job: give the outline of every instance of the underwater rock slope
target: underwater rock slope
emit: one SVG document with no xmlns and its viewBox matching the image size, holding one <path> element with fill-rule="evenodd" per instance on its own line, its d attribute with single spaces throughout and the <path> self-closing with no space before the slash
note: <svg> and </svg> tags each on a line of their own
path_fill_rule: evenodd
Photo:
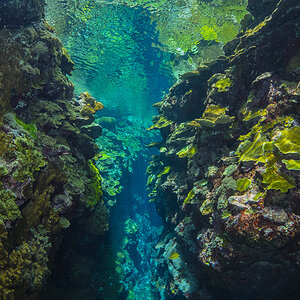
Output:
<svg viewBox="0 0 300 300">
<path fill-rule="evenodd" d="M 108 214 L 101 198 L 101 181 L 99 172 L 91 160 L 98 149 L 86 128 L 93 123 L 93 114 L 104 106 L 86 93 L 82 94 L 79 99 L 73 98 L 73 84 L 67 79 L 66 74 L 70 74 L 73 68 L 73 64 L 68 54 L 55 34 L 55 30 L 42 20 L 44 0 L 1 1 L 0 8 L 0 179 L 0 299 L 41 299 L 39 295 L 46 281 L 56 251 L 60 243 L 62 230 L 70 225 L 69 219 L 96 209 L 101 212 L 102 229 L 106 231 Z"/>
<path fill-rule="evenodd" d="M 181 294 L 190 299 L 296 299 L 299 295 L 299 209 L 300 129 L 299 125 L 300 69 L 300 1 L 286 0 L 277 4 L 266 1 L 267 9 L 262 8 L 262 1 L 249 1 L 251 11 L 255 18 L 253 25 L 224 47 L 225 55 L 205 66 L 184 75 L 163 100 L 155 105 L 160 112 L 154 119 L 154 125 L 149 129 L 159 129 L 163 138 L 157 145 L 160 149 L 160 154 L 154 158 L 148 169 L 150 194 L 165 222 L 165 230 L 157 249 L 156 283 L 164 297 L 171 298 L 177 294 Z M 270 16 L 262 15 L 270 10 Z"/>
</svg>

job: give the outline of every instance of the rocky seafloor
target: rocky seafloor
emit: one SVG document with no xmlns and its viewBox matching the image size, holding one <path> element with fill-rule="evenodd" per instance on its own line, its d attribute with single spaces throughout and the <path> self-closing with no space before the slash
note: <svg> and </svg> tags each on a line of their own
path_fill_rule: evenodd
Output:
<svg viewBox="0 0 300 300">
<path fill-rule="evenodd" d="M 152 252 L 153 266 L 152 284 L 158 291 L 161 299 L 298 299 L 300 295 L 299 202 L 299 155 L 300 130 L 299 126 L 300 68 L 300 6 L 297 0 L 266 1 L 249 0 L 248 9 L 254 18 L 253 23 L 224 47 L 224 55 L 202 67 L 183 75 L 161 102 L 156 103 L 159 113 L 150 129 L 160 129 L 162 140 L 150 145 L 159 148 L 160 154 L 153 157 L 148 170 L 148 185 L 150 196 L 164 222 L 164 229 L 159 242 L 155 247 L 156 255 Z M 56 255 L 64 237 L 94 239 L 108 230 L 110 203 L 104 205 L 104 199 L 113 203 L 121 189 L 120 181 L 125 164 L 130 170 L 131 160 L 141 148 L 137 130 L 133 130 L 134 138 L 129 138 L 126 123 L 117 134 L 103 130 L 109 140 L 101 139 L 103 121 L 93 115 L 104 107 L 87 93 L 74 96 L 74 87 L 67 75 L 71 74 L 74 64 L 53 28 L 43 19 L 44 0 L 9 0 L 0 2 L 0 267 L 0 299 L 47 299 L 56 299 L 51 271 L 59 260 Z M 73 267 L 73 284 L 82 280 Z M 74 235 L 70 234 L 70 222 L 78 225 Z M 82 278 L 85 288 L 90 292 L 93 288 Z M 61 249 L 76 255 L 76 250 L 67 247 Z M 93 261 L 80 261 L 93 268 Z M 122 159 L 119 165 L 109 158 Z M 118 267 L 124 269 L 121 256 Z M 140 222 L 146 224 L 145 217 L 140 216 Z M 92 293 L 85 299 L 96 299 Z"/>
</svg>

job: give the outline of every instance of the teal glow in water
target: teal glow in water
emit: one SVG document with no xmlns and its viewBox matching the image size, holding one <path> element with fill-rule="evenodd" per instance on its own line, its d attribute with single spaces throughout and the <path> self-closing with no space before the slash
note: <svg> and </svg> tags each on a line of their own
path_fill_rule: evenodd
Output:
<svg viewBox="0 0 300 300">
<path fill-rule="evenodd" d="M 47 19 L 57 30 L 76 65 L 72 79 L 78 92 L 88 91 L 108 108 L 117 108 L 122 116 L 127 115 L 133 118 L 149 122 L 155 111 L 151 109 L 152 104 L 159 101 L 164 93 L 169 89 L 179 75 L 192 70 L 222 54 L 222 45 L 234 37 L 238 33 L 240 20 L 244 17 L 247 0 L 203 0 L 199 1 L 193 0 L 158 0 L 47 0 Z"/>
<path fill-rule="evenodd" d="M 75 85 L 77 94 L 86 90 L 107 107 L 98 113 L 96 120 L 101 117 L 114 117 L 119 125 L 121 119 L 136 119 L 145 124 L 150 122 L 151 118 L 156 112 L 151 107 L 153 103 L 160 101 L 179 75 L 192 70 L 206 62 L 222 54 L 222 44 L 234 37 L 238 31 L 239 23 L 245 12 L 246 0 L 215 0 L 209 1 L 183 0 L 68 0 L 48 0 L 47 19 L 56 28 L 76 67 L 71 78 Z M 155 249 L 161 225 L 153 203 L 149 204 L 146 192 L 146 162 L 141 150 L 136 150 L 138 135 L 144 144 L 149 142 L 136 128 L 136 123 L 125 123 L 122 130 L 108 130 L 98 142 L 102 156 L 96 164 L 103 178 L 102 182 L 106 204 L 110 207 L 111 224 L 109 233 L 101 240 L 92 240 L 88 237 L 83 237 L 78 248 L 72 254 L 71 271 L 77 263 L 86 272 L 85 280 L 80 286 L 76 280 L 75 286 L 71 280 L 61 285 L 61 300 L 76 295 L 91 295 L 89 299 L 159 299 L 160 297 L 153 281 L 156 253 L 160 249 Z M 78 263 L 81 256 L 91 264 L 90 272 L 86 271 L 84 263 Z M 128 167 L 133 156 L 136 165 Z"/>
<path fill-rule="evenodd" d="M 72 77 L 77 92 L 88 91 L 108 108 L 117 109 L 122 116 L 126 115 L 149 122 L 155 111 L 151 109 L 152 104 L 162 97 L 164 91 L 168 89 L 173 81 L 170 67 L 168 64 L 170 55 L 153 46 L 159 44 L 155 24 L 143 9 L 134 9 L 128 6 L 100 5 L 95 8 L 90 8 L 89 14 L 78 23 L 66 30 L 62 37 L 65 46 L 68 50 L 76 67 Z"/>
<path fill-rule="evenodd" d="M 117 270 L 121 275 L 121 283 L 123 288 L 121 294 L 121 299 L 148 299 L 146 300 L 158 299 L 158 293 L 153 282 L 153 276 L 154 272 L 156 251 L 155 246 L 158 242 L 159 236 L 162 230 L 161 221 L 157 214 L 153 203 L 149 203 L 145 190 L 146 178 L 144 174 L 146 163 L 143 158 L 139 158 L 134 164 L 133 169 L 133 173 L 125 177 L 122 184 L 126 187 L 120 197 L 119 201 L 111 211 L 111 228 L 110 235 L 116 255 Z"/>
</svg>

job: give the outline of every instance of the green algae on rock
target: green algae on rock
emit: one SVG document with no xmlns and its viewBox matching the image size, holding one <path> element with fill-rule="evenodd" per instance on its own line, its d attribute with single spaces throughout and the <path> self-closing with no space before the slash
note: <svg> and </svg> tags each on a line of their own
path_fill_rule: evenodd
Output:
<svg viewBox="0 0 300 300">
<path fill-rule="evenodd" d="M 211 105 L 207 107 L 206 108 L 201 118 L 191 121 L 197 123 L 201 126 L 212 128 L 218 125 L 227 125 L 232 123 L 234 119 L 234 117 L 230 117 L 226 114 L 227 108 L 222 108 L 217 105 Z M 195 126 L 193 124 L 189 123 L 189 125 Z"/>
<path fill-rule="evenodd" d="M 251 180 L 250 180 L 247 178 L 241 178 L 237 180 L 237 190 L 241 192 L 246 191 L 251 185 Z"/>
<path fill-rule="evenodd" d="M 94 121 L 103 126 L 103 133 L 101 137 L 97 138 L 96 142 L 100 149 L 99 154 L 95 157 L 96 161 L 95 165 L 99 170 L 102 180 L 102 186 L 106 203 L 110 206 L 114 206 L 117 202 L 118 197 L 123 189 L 121 182 L 125 174 L 131 174 L 133 171 L 133 166 L 138 157 L 143 156 L 146 160 L 149 156 L 149 153 L 144 144 L 151 141 L 155 137 L 155 133 L 146 130 L 144 126 L 138 122 L 131 122 L 125 119 L 117 119 L 113 117 L 104 117 L 99 114 Z M 167 174 L 171 170 L 167 167 L 162 171 L 161 176 Z"/>
<path fill-rule="evenodd" d="M 124 225 L 125 225 L 125 233 L 131 235 L 135 234 L 138 230 L 138 228 L 137 224 L 134 220 L 130 219 L 126 220 L 126 221 Z"/>
<path fill-rule="evenodd" d="M 299 185 L 298 181 L 299 141 L 299 75 L 287 67 L 299 51 L 299 6 L 295 0 L 285 1 L 248 1 L 254 16 L 254 23 L 224 48 L 227 57 L 206 67 L 182 76 L 180 82 L 173 86 L 158 108 L 161 115 L 174 122 L 167 131 L 160 130 L 164 141 L 160 144 L 167 149 L 154 157 L 149 167 L 151 178 L 149 185 L 151 197 L 155 203 L 169 230 L 161 236 L 165 249 L 170 242 L 176 249 L 184 263 L 175 267 L 165 258 L 163 271 L 157 270 L 155 279 L 163 283 L 170 282 L 164 296 L 173 297 L 174 293 L 181 296 L 198 298 L 243 297 L 246 291 L 253 297 L 294 297 L 299 291 L 295 277 L 299 272 L 292 258 L 299 236 Z M 195 155 L 186 160 L 177 161 L 176 156 L 187 140 L 198 148 Z M 157 177 L 162 165 L 169 165 L 172 171 L 164 177 Z M 216 125 L 219 115 L 226 116 L 227 124 Z M 266 275 L 274 270 L 274 265 L 280 270 L 272 278 Z M 201 85 L 202 90 L 196 99 L 191 97 Z M 244 276 L 251 278 L 251 283 L 238 280 Z M 190 126 L 190 130 L 183 131 L 178 129 L 186 124 Z M 282 249 L 290 246 L 289 259 Z M 215 33 L 207 31 L 208 39 Z M 159 253 L 157 259 L 163 259 L 163 255 Z M 196 187 L 196 182 L 206 183 Z M 182 281 L 189 282 L 185 286 L 181 285 Z M 199 100 L 197 108 L 192 106 Z M 287 279 L 281 284 L 284 275 Z"/>
<path fill-rule="evenodd" d="M 1 234 L 0 253 L 0 299 L 17 299 L 22 298 L 39 299 L 49 276 L 55 254 L 59 246 L 62 228 L 67 227 L 64 219 L 82 218 L 79 211 L 91 212 L 88 208 L 80 202 L 81 195 L 87 195 L 87 201 L 89 205 L 99 202 L 101 193 L 99 178 L 92 172 L 91 167 L 85 156 L 94 155 L 97 149 L 93 141 L 81 133 L 82 121 L 87 125 L 93 122 L 92 115 L 87 119 L 80 115 L 81 101 L 73 96 L 73 85 L 65 75 L 70 73 L 72 66 L 67 54 L 53 29 L 41 19 L 43 15 L 44 1 L 30 0 L 26 1 L 7 1 L 0 4 L 0 39 L 5 47 L 0 48 L 0 86 L 1 90 L 0 103 L 0 192 L 1 196 L 0 211 Z M 107 229 L 107 218 L 101 218 L 103 232 Z M 85 138 L 84 151 L 76 142 Z M 101 212 L 107 214 L 105 205 Z M 66 217 L 72 209 L 74 214 Z M 95 103 L 90 104 L 94 109 Z"/>
</svg>

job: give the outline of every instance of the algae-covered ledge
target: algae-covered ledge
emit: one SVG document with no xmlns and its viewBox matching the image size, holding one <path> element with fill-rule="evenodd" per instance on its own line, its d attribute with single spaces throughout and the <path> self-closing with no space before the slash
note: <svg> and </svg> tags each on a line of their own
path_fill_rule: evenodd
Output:
<svg viewBox="0 0 300 300">
<path fill-rule="evenodd" d="M 92 160 L 98 149 L 85 127 L 92 124 L 94 119 L 93 114 L 104 107 L 88 94 L 83 94 L 78 98 L 73 98 L 74 86 L 65 75 L 71 73 L 74 65 L 52 27 L 43 20 L 44 1 L 36 0 L 2 2 L 0 6 L 0 131 L 0 228 L 1 234 L 0 253 L 0 299 L 41 299 L 41 293 L 45 287 L 53 262 L 53 258 L 59 246 L 63 230 L 68 230 L 72 219 L 95 210 L 100 211 L 102 233 L 108 229 L 108 213 L 103 203 L 100 176 Z M 92 133 L 100 135 L 101 129 Z"/>
<path fill-rule="evenodd" d="M 156 280 L 161 283 L 161 295 L 181 295 L 193 299 L 255 299 L 261 297 L 265 299 L 296 299 L 299 294 L 297 261 L 299 257 L 299 164 L 300 154 L 299 99 L 300 93 L 299 78 L 299 8 L 299 3 L 292 1 L 249 1 L 248 7 L 255 18 L 253 23 L 234 40 L 224 46 L 226 56 L 182 76 L 180 81 L 172 87 L 161 103 L 155 104 L 160 114 L 153 118 L 154 125 L 149 129 L 159 129 L 164 141 L 152 145 L 159 147 L 161 153 L 154 157 L 148 168 L 151 201 L 155 202 L 167 229 L 161 237 L 156 276 Z"/>
</svg>

